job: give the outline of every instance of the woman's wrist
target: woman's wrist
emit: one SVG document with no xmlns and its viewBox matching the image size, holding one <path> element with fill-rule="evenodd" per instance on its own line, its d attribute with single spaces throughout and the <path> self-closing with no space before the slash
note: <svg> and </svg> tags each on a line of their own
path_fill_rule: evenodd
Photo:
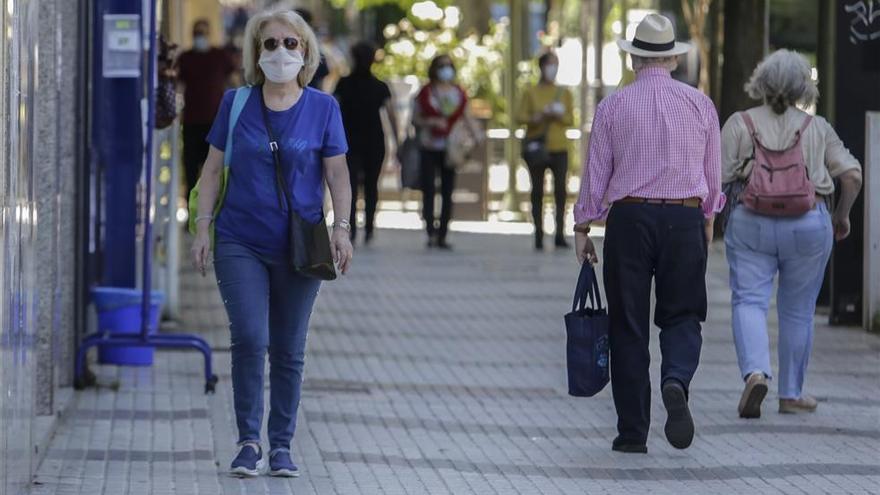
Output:
<svg viewBox="0 0 880 495">
<path fill-rule="evenodd" d="M 333 225 L 332 225 L 334 229 L 340 229 L 350 233 L 351 231 L 351 223 L 347 220 L 343 219 L 338 220 L 334 221 Z"/>
</svg>

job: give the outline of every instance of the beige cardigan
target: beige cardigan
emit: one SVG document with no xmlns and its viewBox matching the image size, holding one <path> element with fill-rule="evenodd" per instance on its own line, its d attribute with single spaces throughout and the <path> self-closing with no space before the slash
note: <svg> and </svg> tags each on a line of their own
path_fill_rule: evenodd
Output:
<svg viewBox="0 0 880 495">
<path fill-rule="evenodd" d="M 804 132 L 801 143 L 809 174 L 818 194 L 831 195 L 834 191 L 833 179 L 851 170 L 858 170 L 861 175 L 861 166 L 844 145 L 828 122 L 820 116 L 814 116 L 813 121 Z M 746 178 L 751 171 L 752 162 L 744 163 L 753 154 L 753 144 L 746 126 L 740 114 L 735 112 L 727 121 L 721 132 L 722 160 L 722 182 L 726 183 Z M 784 149 L 792 145 L 797 131 L 808 114 L 794 107 L 789 107 L 783 115 L 775 114 L 768 104 L 747 110 L 754 122 L 759 137 L 764 146 L 773 149 Z"/>
</svg>

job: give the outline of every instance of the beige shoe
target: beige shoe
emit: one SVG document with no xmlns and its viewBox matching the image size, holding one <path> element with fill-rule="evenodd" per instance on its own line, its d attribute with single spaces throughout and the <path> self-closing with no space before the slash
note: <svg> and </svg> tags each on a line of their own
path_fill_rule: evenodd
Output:
<svg viewBox="0 0 880 495">
<path fill-rule="evenodd" d="M 766 395 L 768 390 L 767 379 L 763 373 L 757 372 L 749 375 L 737 409 L 741 418 L 760 418 L 761 412 L 761 404 Z"/>
<path fill-rule="evenodd" d="M 804 395 L 798 399 L 779 399 L 779 413 L 784 414 L 793 414 L 805 412 L 813 412 L 817 409 L 818 403 L 816 399 L 808 395 Z"/>
</svg>

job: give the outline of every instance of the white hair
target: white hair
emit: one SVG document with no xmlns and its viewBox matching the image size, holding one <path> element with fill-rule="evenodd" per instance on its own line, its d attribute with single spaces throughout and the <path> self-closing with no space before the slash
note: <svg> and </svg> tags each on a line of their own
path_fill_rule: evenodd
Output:
<svg viewBox="0 0 880 495">
<path fill-rule="evenodd" d="M 678 56 L 646 57 L 630 54 L 633 70 L 635 73 L 644 68 L 653 67 L 661 67 L 673 72 L 678 66 Z"/>
<path fill-rule="evenodd" d="M 301 16 L 292 10 L 284 9 L 271 9 L 257 14 L 248 21 L 245 29 L 243 53 L 243 62 L 245 79 L 248 84 L 255 85 L 262 84 L 265 79 L 264 75 L 258 64 L 262 41 L 262 30 L 269 22 L 274 21 L 289 26 L 300 36 L 304 53 L 304 65 L 297 77 L 298 84 L 304 88 L 310 83 L 317 70 L 321 57 L 317 39 L 313 31 Z"/>
<path fill-rule="evenodd" d="M 810 105 L 818 98 L 819 92 L 816 84 L 812 79 L 812 69 L 806 58 L 799 53 L 785 49 L 780 49 L 771 54 L 758 64 L 744 88 L 751 98 L 762 100 L 772 106 L 775 113 L 782 114 L 790 106 L 797 104 Z"/>
</svg>

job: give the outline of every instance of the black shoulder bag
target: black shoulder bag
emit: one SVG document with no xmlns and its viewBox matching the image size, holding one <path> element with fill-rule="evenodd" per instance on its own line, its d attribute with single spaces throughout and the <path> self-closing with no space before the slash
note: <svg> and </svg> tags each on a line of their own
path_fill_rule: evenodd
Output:
<svg viewBox="0 0 880 495">
<path fill-rule="evenodd" d="M 289 258 L 292 268 L 303 275 L 313 278 L 327 281 L 336 279 L 337 275 L 332 255 L 329 236 L 323 211 L 320 220 L 314 224 L 307 221 L 299 215 L 293 207 L 283 172 L 280 148 L 276 140 L 269 121 L 268 111 L 263 98 L 262 89 L 260 87 L 260 98 L 262 113 L 275 165 L 278 193 L 279 206 L 283 211 L 282 195 L 287 205 L 289 222 L 289 237 L 290 251 Z"/>
</svg>

